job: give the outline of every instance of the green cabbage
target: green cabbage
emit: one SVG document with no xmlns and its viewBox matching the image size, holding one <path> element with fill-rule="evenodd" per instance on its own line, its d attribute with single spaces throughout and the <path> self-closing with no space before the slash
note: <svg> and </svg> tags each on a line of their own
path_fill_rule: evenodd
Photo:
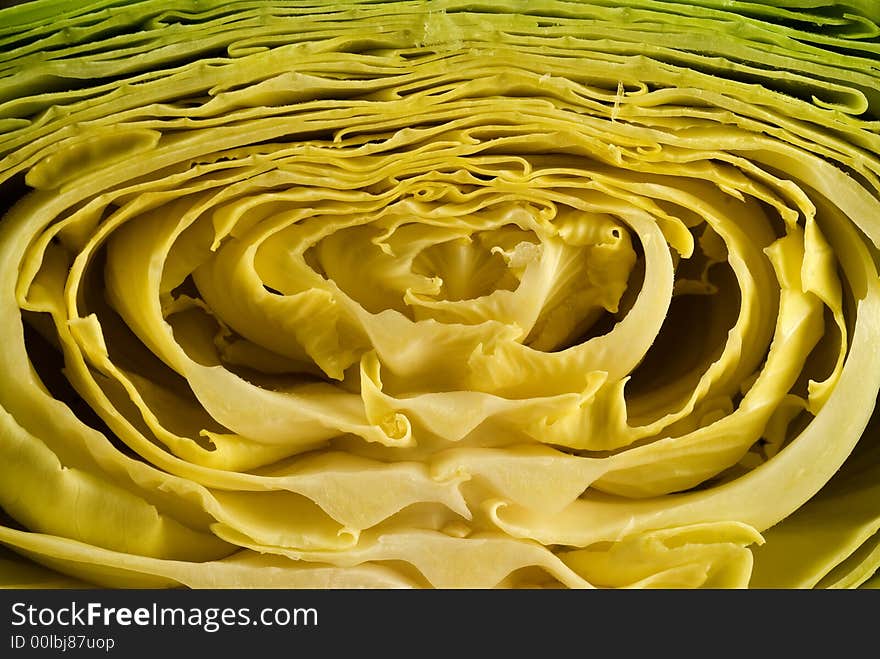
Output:
<svg viewBox="0 0 880 659">
<path fill-rule="evenodd" d="M 700 0 L 480 1 L 40 0 L 0 11 L 0 289 L 0 510 L 0 582 L 8 586 L 221 587 L 876 587 L 880 555 L 880 452 L 871 418 L 880 385 L 880 7 L 872 0 Z"/>
</svg>

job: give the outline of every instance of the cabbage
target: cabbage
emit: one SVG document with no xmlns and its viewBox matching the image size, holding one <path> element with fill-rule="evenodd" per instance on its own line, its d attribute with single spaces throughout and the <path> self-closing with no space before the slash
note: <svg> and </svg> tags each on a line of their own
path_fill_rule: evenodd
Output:
<svg viewBox="0 0 880 659">
<path fill-rule="evenodd" d="M 679 0 L 344 2 L 176 0 L 39 0 L 0 11 L 0 183 L 6 211 L 0 225 L 0 460 L 0 581 L 8 586 L 219 587 L 851 587 L 876 584 L 880 555 L 880 452 L 870 420 L 880 385 L 880 11 L 874 0 Z"/>
</svg>

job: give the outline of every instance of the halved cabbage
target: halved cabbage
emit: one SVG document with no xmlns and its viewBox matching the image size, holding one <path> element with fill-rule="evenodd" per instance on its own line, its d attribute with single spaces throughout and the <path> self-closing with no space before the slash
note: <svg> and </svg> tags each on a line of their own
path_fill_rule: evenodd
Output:
<svg viewBox="0 0 880 659">
<path fill-rule="evenodd" d="M 336 2 L 169 0 L 63 2 L 40 0 L 0 12 L 0 181 L 8 209 L 0 224 L 0 543 L 15 552 L 0 560 L 0 582 L 7 584 L 224 587 L 843 587 L 868 583 L 880 564 L 880 454 L 869 422 L 880 387 L 880 48 L 877 7 L 871 1 L 791 0 L 769 4 L 717 0 Z"/>
</svg>

